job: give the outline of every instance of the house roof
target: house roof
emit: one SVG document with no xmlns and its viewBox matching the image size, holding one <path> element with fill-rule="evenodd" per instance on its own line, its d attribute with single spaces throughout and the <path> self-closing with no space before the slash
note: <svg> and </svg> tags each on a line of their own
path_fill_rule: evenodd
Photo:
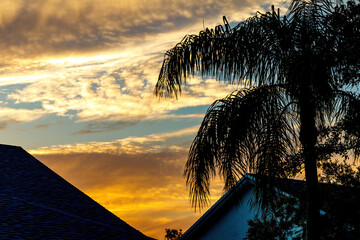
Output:
<svg viewBox="0 0 360 240">
<path fill-rule="evenodd" d="M 221 214 L 222 210 L 233 203 L 237 204 L 239 197 L 245 191 L 250 187 L 254 185 L 254 180 L 253 176 L 247 174 L 237 182 L 235 186 L 234 186 L 219 199 L 215 204 L 196 221 L 182 236 L 180 239 L 191 239 L 191 236 L 195 233 L 201 228 L 211 219 L 216 219 L 217 214 Z"/>
<path fill-rule="evenodd" d="M 358 216 L 360 215 L 360 209 L 358 206 L 358 201 L 360 198 L 360 188 L 351 188 L 334 184 L 329 184 L 319 183 L 319 198 L 321 205 L 321 209 L 337 218 L 339 221 L 343 221 L 351 224 L 354 226 L 359 224 Z M 217 218 L 218 215 L 221 214 L 222 210 L 234 204 L 238 204 L 241 201 L 242 193 L 251 187 L 255 187 L 255 175 L 251 174 L 245 174 L 243 178 L 242 178 L 227 192 L 202 216 L 184 233 L 180 239 L 191 239 L 194 234 L 201 228 L 202 228 L 209 222 Z M 274 180 L 275 187 L 283 193 L 284 193 L 297 198 L 301 201 L 304 200 L 304 193 L 306 185 L 306 181 L 291 179 L 279 179 Z M 334 212 L 334 206 L 336 207 Z"/>
<path fill-rule="evenodd" d="M 7 239 L 119 239 L 151 239 L 129 225 L 103 207 L 44 165 L 20 147 L 4 145 L 0 145 L 0 239 Z"/>
</svg>

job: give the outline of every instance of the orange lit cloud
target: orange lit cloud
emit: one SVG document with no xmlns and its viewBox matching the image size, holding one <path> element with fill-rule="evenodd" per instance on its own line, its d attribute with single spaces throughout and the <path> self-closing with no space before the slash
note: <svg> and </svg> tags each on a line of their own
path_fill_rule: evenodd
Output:
<svg viewBox="0 0 360 240">
<path fill-rule="evenodd" d="M 26 85 L 7 95 L 7 100 L 17 103 L 36 103 L 41 105 L 44 113 L 65 116 L 90 123 L 88 127 L 73 134 L 97 133 L 117 127 L 132 126 L 139 121 L 172 118 L 177 117 L 170 112 L 185 107 L 211 104 L 215 100 L 242 86 L 228 86 L 213 80 L 206 80 L 196 77 L 184 89 L 182 97 L 177 101 L 160 101 L 154 97 L 153 90 L 161 65 L 163 53 L 180 41 L 185 34 L 196 33 L 205 26 L 220 24 L 223 14 L 231 19 L 241 20 L 247 18 L 256 9 L 261 10 L 263 1 L 238 1 L 230 0 L 219 2 L 210 0 L 196 1 L 155 0 L 151 2 L 143 0 L 130 1 L 96 0 L 72 1 L 68 0 L 60 1 L 56 0 L 44 1 L 37 0 L 27 1 L 15 0 L 0 2 L 0 45 L 2 50 L 0 76 L 0 86 L 19 84 Z M 98 121 L 110 121 L 127 123 L 105 126 Z M 178 118 L 194 118 L 194 115 L 187 116 L 183 115 Z"/>
<path fill-rule="evenodd" d="M 0 41 L 0 47 L 17 56 L 32 56 L 37 55 L 67 53 L 103 50 L 133 41 L 141 41 L 144 36 L 177 30 L 190 27 L 196 23 L 202 28 L 202 20 L 206 19 L 208 24 L 214 25 L 214 21 L 219 22 L 223 14 L 235 17 L 237 12 L 242 12 L 242 19 L 250 11 L 249 7 L 257 4 L 250 1 L 237 1 L 231 0 L 220 2 L 210 0 L 196 1 L 152 0 L 153 1 L 141 0 L 126 1 L 120 0 L 84 0 L 80 1 L 60 0 L 51 0 L 47 1 L 35 0 L 28 1 L 18 0 L 0 2 L 0 33 L 2 37 Z"/>
<path fill-rule="evenodd" d="M 144 136 L 138 137 L 129 137 L 109 142 L 93 142 L 74 144 L 62 145 L 50 146 L 42 147 L 28 151 L 32 154 L 39 155 L 64 154 L 78 154 L 91 152 L 92 153 L 117 154 L 130 154 L 149 153 L 153 153 L 161 151 L 165 148 L 165 149 L 177 152 L 185 151 L 188 146 L 170 145 L 158 145 L 164 143 L 171 138 L 175 138 L 185 136 L 190 136 L 195 135 L 199 127 L 197 126 L 192 127 L 173 132 L 168 132 L 156 134 L 152 134 Z"/>
<path fill-rule="evenodd" d="M 5 129 L 8 123 L 15 123 L 30 122 L 40 118 L 46 114 L 47 113 L 40 109 L 31 110 L 25 109 L 16 109 L 12 108 L 0 107 L 0 129 Z"/>
<path fill-rule="evenodd" d="M 169 145 L 165 144 L 169 139 L 194 134 L 196 128 L 190 128 L 183 130 L 160 134 L 154 134 L 143 137 L 132 137 L 110 143 L 92 143 L 80 145 L 51 147 L 44 149 L 34 149 L 29 152 L 70 182 L 128 223 L 151 236 L 162 239 L 164 234 L 164 228 L 181 228 L 185 230 L 201 215 L 191 208 L 183 175 L 183 167 L 187 157 L 188 145 L 183 147 Z M 221 184 L 216 182 L 213 193 L 213 203 L 221 194 Z"/>
<path fill-rule="evenodd" d="M 232 86 L 209 79 L 205 81 L 197 77 L 188 82 L 188 86 L 184 88 L 181 99 L 175 100 L 159 100 L 153 94 L 153 90 L 158 72 L 158 65 L 156 61 L 162 59 L 150 57 L 148 60 L 130 62 L 123 58 L 119 58 L 111 62 L 99 62 L 96 64 L 89 62 L 83 65 L 65 69 L 60 74 L 54 73 L 53 78 L 48 78 L 31 83 L 24 88 L 8 95 L 8 99 L 16 101 L 18 103 L 25 103 L 40 102 L 45 112 L 50 113 L 55 113 L 60 116 L 66 116 L 75 117 L 80 121 L 108 121 L 135 122 L 141 120 L 150 120 L 159 119 L 176 118 L 176 115 L 169 112 L 186 107 L 211 104 L 215 100 L 223 97 L 240 86 Z M 178 118 L 201 118 L 202 116 L 193 114 L 188 116 L 183 115 Z M 76 111 L 72 115 L 67 112 L 70 110 Z M 88 68 L 82 69 L 84 66 L 88 66 Z M 121 65 L 120 69 L 117 68 Z"/>
<path fill-rule="evenodd" d="M 181 124 L 186 120 L 200 120 L 204 113 L 176 111 L 183 108 L 210 104 L 215 100 L 223 97 L 241 86 L 230 86 L 212 79 L 206 79 L 196 76 L 188 82 L 178 100 L 160 100 L 153 95 L 153 89 L 157 79 L 164 53 L 182 39 L 185 34 L 196 34 L 205 27 L 211 27 L 222 23 L 222 16 L 228 16 L 229 22 L 243 20 L 258 10 L 264 10 L 268 4 L 261 0 L 226 0 L 222 1 L 204 0 L 197 1 L 161 0 L 78 0 L 1 0 L 0 5 L 0 48 L 2 53 L 0 57 L 0 130 L 12 123 L 25 123 L 20 127 L 29 128 L 33 125 L 31 139 L 37 139 L 37 145 L 30 152 L 56 172 L 127 222 L 143 232 L 159 239 L 164 237 L 164 228 L 181 228 L 185 230 L 200 216 L 191 209 L 183 176 L 183 167 L 186 161 L 189 144 L 199 126 L 195 126 L 172 132 L 165 128 L 163 133 L 134 136 L 127 132 L 122 139 L 114 140 L 114 136 L 108 140 L 106 133 L 132 126 L 142 121 L 171 120 Z M 213 186 L 213 199 L 218 198 L 222 192 L 221 184 L 216 180 Z M 23 139 L 17 131 L 13 141 L 21 141 L 31 146 L 32 142 Z M 60 121 L 65 123 L 53 128 L 50 124 Z M 51 140 L 62 145 L 50 146 Z"/>
<path fill-rule="evenodd" d="M 186 158 L 186 151 L 177 153 L 164 151 L 156 153 L 112 154 L 99 153 L 65 154 L 54 154 L 34 155 L 40 160 L 67 180 L 128 223 L 146 234 L 150 235 L 159 239 L 163 237 L 164 228 L 188 228 L 191 223 L 199 216 L 194 214 L 188 203 L 187 192 L 182 174 L 182 166 Z M 176 224 L 172 223 L 181 220 L 182 216 L 192 219 Z"/>
</svg>

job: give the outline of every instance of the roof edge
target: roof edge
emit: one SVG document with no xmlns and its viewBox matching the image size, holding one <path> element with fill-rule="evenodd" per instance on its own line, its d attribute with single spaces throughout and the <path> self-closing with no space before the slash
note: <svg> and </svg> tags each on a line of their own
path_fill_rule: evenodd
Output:
<svg viewBox="0 0 360 240">
<path fill-rule="evenodd" d="M 255 183 L 255 178 L 249 174 L 245 174 L 235 185 L 220 198 L 217 202 L 198 219 L 181 237 L 180 240 L 182 240 L 191 239 L 192 235 L 196 232 L 197 229 L 201 228 L 202 225 L 219 209 L 226 204 L 227 201 L 234 195 L 235 191 L 235 190 L 239 190 L 245 186 L 245 185 L 250 184 L 254 185 Z"/>
</svg>

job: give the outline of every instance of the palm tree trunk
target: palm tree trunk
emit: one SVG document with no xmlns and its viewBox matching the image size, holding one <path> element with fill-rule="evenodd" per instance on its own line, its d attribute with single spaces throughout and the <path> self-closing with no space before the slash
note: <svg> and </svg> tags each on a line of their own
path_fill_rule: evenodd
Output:
<svg viewBox="0 0 360 240">
<path fill-rule="evenodd" d="M 300 141 L 302 145 L 304 154 L 305 166 L 306 188 L 306 234 L 305 240 L 318 240 L 320 236 L 319 231 L 320 233 L 319 225 L 320 209 L 318 191 L 317 160 L 317 156 L 315 146 L 317 139 L 317 131 L 315 123 L 315 107 L 311 100 L 310 94 L 305 94 L 305 95 L 301 102 L 300 107 Z"/>
</svg>

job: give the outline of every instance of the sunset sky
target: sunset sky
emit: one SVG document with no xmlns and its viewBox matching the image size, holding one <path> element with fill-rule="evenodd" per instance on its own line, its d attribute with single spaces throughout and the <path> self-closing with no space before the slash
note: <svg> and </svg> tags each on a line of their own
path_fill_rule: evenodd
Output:
<svg viewBox="0 0 360 240">
<path fill-rule="evenodd" d="M 210 78 L 204 79 L 197 77 L 191 79 L 178 100 L 157 99 L 152 93 L 161 66 L 164 53 L 178 42 L 187 34 L 196 34 L 202 29 L 220 24 L 224 15 L 234 24 L 251 16 L 257 11 L 267 11 L 271 3 L 281 7 L 281 1 L 249 0 L 199 0 L 117 0 L 0 0 L 0 7 L 0 143 L 21 146 L 68 181 L 128 223 L 148 236 L 163 239 L 165 233 L 164 228 L 181 228 L 185 230 L 201 216 L 190 207 L 183 171 L 189 147 L 209 104 L 242 86 L 229 86 Z M 218 182 L 213 185 L 212 204 L 222 195 L 222 185 Z"/>
</svg>

